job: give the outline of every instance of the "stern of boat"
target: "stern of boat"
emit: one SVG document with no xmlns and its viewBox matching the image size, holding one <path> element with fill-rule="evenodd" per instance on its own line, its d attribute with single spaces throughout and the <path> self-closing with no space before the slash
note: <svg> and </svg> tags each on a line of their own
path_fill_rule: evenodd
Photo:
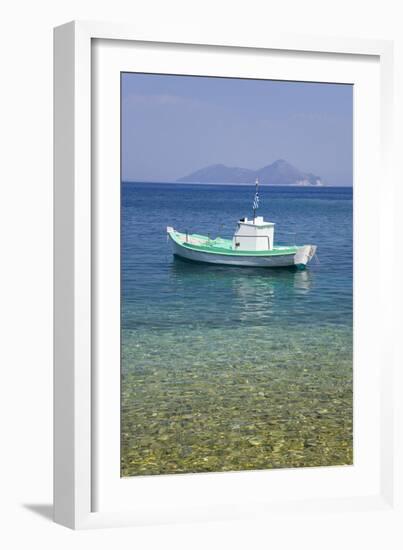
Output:
<svg viewBox="0 0 403 550">
<path fill-rule="evenodd" d="M 306 264 L 314 257 L 316 252 L 317 246 L 313 245 L 305 245 L 300 247 L 296 253 L 294 257 L 294 265 L 299 268 L 305 268 Z"/>
</svg>

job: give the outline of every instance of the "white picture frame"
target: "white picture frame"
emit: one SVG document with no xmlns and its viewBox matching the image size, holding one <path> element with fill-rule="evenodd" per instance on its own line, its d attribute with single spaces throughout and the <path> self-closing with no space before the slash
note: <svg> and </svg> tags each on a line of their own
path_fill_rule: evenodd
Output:
<svg viewBox="0 0 403 550">
<path fill-rule="evenodd" d="M 363 118 L 356 119 L 362 138 L 355 145 L 355 155 L 362 160 L 368 155 L 368 168 L 361 160 L 355 170 L 358 181 L 371 180 L 373 184 L 359 194 L 358 222 L 365 228 L 372 220 L 383 241 L 382 258 L 393 258 L 392 216 L 394 205 L 394 180 L 392 176 L 392 43 L 384 41 L 277 35 L 257 37 L 251 32 L 244 37 L 212 36 L 205 30 L 200 37 L 188 37 L 186 32 L 156 36 L 130 26 L 105 23 L 72 22 L 55 29 L 54 53 L 55 111 L 55 296 L 54 490 L 55 521 L 72 528 L 84 528 L 229 518 L 260 517 L 280 512 L 290 514 L 310 507 L 312 514 L 345 510 L 397 514 L 396 502 L 397 486 L 393 419 L 397 414 L 393 382 L 395 359 L 393 351 L 394 317 L 391 310 L 394 281 L 393 270 L 381 270 L 379 265 L 365 277 L 362 270 L 359 291 L 355 280 L 355 308 L 372 296 L 373 307 L 382 324 L 379 328 L 369 319 L 358 324 L 362 341 L 369 336 L 368 352 L 360 360 L 372 363 L 365 389 L 362 377 L 355 374 L 355 391 L 360 399 L 360 409 L 368 414 L 354 417 L 360 433 L 362 463 L 354 470 L 308 468 L 300 473 L 290 470 L 269 474 L 273 498 L 262 496 L 257 489 L 267 483 L 267 472 L 256 472 L 146 477 L 124 483 L 112 479 L 116 472 L 116 447 L 119 436 L 116 426 L 116 374 L 101 365 L 104 353 L 113 358 L 113 338 L 117 339 L 120 325 L 101 325 L 106 316 L 116 320 L 116 300 L 106 304 L 101 299 L 107 289 L 116 297 L 118 286 L 113 290 L 119 265 L 100 282 L 96 272 L 105 266 L 105 254 L 116 258 L 116 208 L 116 194 L 98 193 L 97 178 L 107 166 L 99 166 L 95 157 L 99 146 L 111 152 L 111 170 L 115 170 L 120 145 L 113 140 L 102 142 L 102 136 L 115 135 L 116 121 L 99 122 L 99 108 L 116 95 L 108 79 L 98 80 L 97 66 L 101 62 L 107 71 L 131 70 L 141 62 L 141 70 L 173 72 L 172 63 L 188 63 L 196 53 L 203 68 L 203 54 L 208 50 L 209 60 L 233 54 L 247 56 L 281 55 L 315 60 L 319 54 L 324 57 L 318 68 L 331 82 L 332 63 L 343 71 L 353 58 L 371 67 L 363 77 L 361 101 L 372 101 L 375 111 L 370 132 L 365 132 Z M 100 215 L 115 236 L 100 256 L 97 244 Z M 174 45 L 180 59 L 167 61 L 163 52 Z M 111 341 L 105 340 L 101 349 L 96 341 L 99 329 L 110 334 Z M 102 41 L 113 44 L 114 52 L 102 57 Z M 99 402 L 110 405 L 110 419 L 100 412 Z M 382 168 L 382 190 L 376 183 L 378 166 Z M 367 237 L 361 233 L 362 250 L 367 250 Z M 216 74 L 224 73 L 223 62 L 217 62 Z M 102 85 L 104 99 L 98 99 L 96 87 Z M 259 69 L 256 62 L 248 74 L 253 77 Z M 362 265 L 371 257 L 362 253 Z M 136 49 L 124 56 L 131 44 Z M 182 74 L 191 74 L 189 64 Z M 239 76 L 230 67 L 228 75 Z M 229 498 L 220 499 L 224 491 Z"/>
</svg>

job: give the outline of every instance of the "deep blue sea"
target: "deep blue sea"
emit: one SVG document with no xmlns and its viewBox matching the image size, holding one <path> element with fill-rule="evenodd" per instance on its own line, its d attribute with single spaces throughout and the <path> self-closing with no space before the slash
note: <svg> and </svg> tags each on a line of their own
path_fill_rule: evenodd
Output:
<svg viewBox="0 0 403 550">
<path fill-rule="evenodd" d="M 231 238 L 238 218 L 251 215 L 254 186 L 152 184 L 148 183 L 123 183 L 121 199 L 122 351 L 122 475 L 212 471 L 343 464 L 352 462 L 352 238 L 353 194 L 351 188 L 261 187 L 259 215 L 275 223 L 275 242 L 283 244 L 317 244 L 317 255 L 306 270 L 224 267 L 185 262 L 173 257 L 166 235 L 167 224 L 178 230 Z"/>
</svg>

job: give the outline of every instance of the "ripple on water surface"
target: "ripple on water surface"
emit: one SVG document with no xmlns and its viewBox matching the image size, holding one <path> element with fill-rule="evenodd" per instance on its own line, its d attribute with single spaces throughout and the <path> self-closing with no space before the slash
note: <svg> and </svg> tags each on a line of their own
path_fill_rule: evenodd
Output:
<svg viewBox="0 0 403 550">
<path fill-rule="evenodd" d="M 123 476 L 291 467 L 352 464 L 352 378 L 352 190 L 340 188 L 262 188 L 260 214 L 276 223 L 276 242 L 289 243 L 290 232 L 296 232 L 296 244 L 311 243 L 318 245 L 319 264 L 312 262 L 307 271 L 251 269 L 201 265 L 175 261 L 166 242 L 165 227 L 172 224 L 179 229 L 230 237 L 235 221 L 246 214 L 254 191 L 248 186 L 186 186 L 138 183 L 122 185 L 122 256 L 121 472 Z"/>
</svg>

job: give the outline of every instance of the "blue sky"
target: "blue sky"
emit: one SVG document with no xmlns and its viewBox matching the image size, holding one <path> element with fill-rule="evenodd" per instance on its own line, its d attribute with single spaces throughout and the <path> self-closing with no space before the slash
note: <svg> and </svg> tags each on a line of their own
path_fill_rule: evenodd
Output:
<svg viewBox="0 0 403 550">
<path fill-rule="evenodd" d="M 278 159 L 284 159 L 304 171 L 311 172 L 321 177 L 327 185 L 352 185 L 352 128 L 353 90 L 351 85 L 275 81 L 124 73 L 122 77 L 122 177 L 124 181 L 171 181 L 211 164 L 223 164 L 254 169 L 260 168 Z"/>
</svg>

